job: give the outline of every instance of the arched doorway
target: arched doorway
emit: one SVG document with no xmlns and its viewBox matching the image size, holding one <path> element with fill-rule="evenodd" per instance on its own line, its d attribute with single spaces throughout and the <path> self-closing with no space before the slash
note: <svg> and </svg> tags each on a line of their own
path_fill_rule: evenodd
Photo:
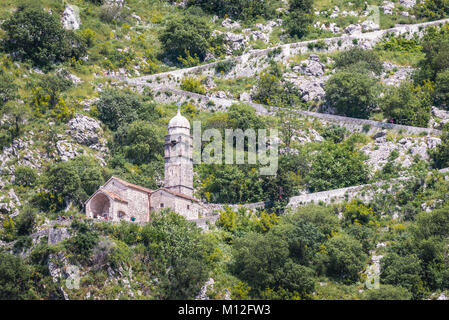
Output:
<svg viewBox="0 0 449 320">
<path fill-rule="evenodd" d="M 101 217 L 106 219 L 109 218 L 111 205 L 110 200 L 106 195 L 100 192 L 99 192 L 91 199 L 90 203 L 90 207 L 93 217 L 94 218 Z"/>
</svg>

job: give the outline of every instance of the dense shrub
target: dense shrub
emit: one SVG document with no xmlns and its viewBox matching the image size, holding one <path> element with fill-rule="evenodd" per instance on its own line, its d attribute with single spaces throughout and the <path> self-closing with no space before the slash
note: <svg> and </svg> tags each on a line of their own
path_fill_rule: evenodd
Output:
<svg viewBox="0 0 449 320">
<path fill-rule="evenodd" d="M 36 222 L 36 215 L 33 209 L 29 207 L 27 207 L 19 214 L 17 224 L 16 222 L 17 234 L 20 236 L 28 235 L 32 233 Z"/>
<path fill-rule="evenodd" d="M 390 119 L 390 121 L 398 124 L 416 126 L 427 127 L 430 116 L 430 111 L 431 107 L 430 102 L 431 99 L 426 87 L 416 87 L 410 82 L 402 82 L 398 88 L 394 87 L 388 89 L 384 97 L 380 101 L 380 105 L 384 115 Z"/>
<path fill-rule="evenodd" d="M 435 148 L 435 150 L 431 151 L 430 154 L 431 158 L 433 162 L 433 166 L 438 169 L 440 169 L 445 168 L 449 166 L 449 133 L 445 131 L 441 137 L 442 143 Z"/>
<path fill-rule="evenodd" d="M 395 253 L 389 253 L 381 259 L 381 283 L 388 284 L 404 288 L 411 292 L 417 298 L 421 296 L 424 292 L 424 285 L 421 278 L 422 272 L 422 267 L 419 258 L 414 254 L 412 254 L 401 256 Z"/>
<path fill-rule="evenodd" d="M 33 270 L 20 258 L 8 253 L 0 252 L 0 300 L 7 300 L 30 299 L 36 298 L 33 293 L 32 286 L 32 274 Z"/>
<path fill-rule="evenodd" d="M 428 18 L 433 20 L 445 18 L 449 13 L 449 1 L 445 0 L 425 0 L 416 4 L 414 10 L 418 17 L 423 17 Z"/>
<path fill-rule="evenodd" d="M 326 266 L 326 274 L 329 276 L 346 283 L 352 283 L 356 282 L 360 279 L 360 275 L 367 262 L 368 257 L 359 241 L 345 234 L 338 234 L 325 243 L 326 254 L 324 258 Z"/>
<path fill-rule="evenodd" d="M 289 10 L 288 14 L 283 23 L 283 25 L 289 35 L 293 37 L 297 37 L 299 39 L 305 36 L 309 31 L 313 22 L 313 0 L 292 0 L 289 4 Z"/>
<path fill-rule="evenodd" d="M 131 163 L 142 164 L 150 162 L 163 154 L 163 136 L 164 138 L 163 130 L 143 120 L 137 120 L 127 125 L 122 125 L 117 131 L 114 136 L 114 143 L 122 150 L 120 150 Z"/>
<path fill-rule="evenodd" d="M 275 9 L 271 1 L 267 0 L 188 0 L 188 6 L 200 6 L 204 11 L 222 16 L 228 15 L 234 19 L 240 19 L 245 20 L 255 18 L 259 16 L 269 19 L 274 16 Z"/>
<path fill-rule="evenodd" d="M 371 50 L 366 50 L 356 46 L 348 50 L 340 53 L 335 57 L 335 67 L 340 69 L 347 68 L 351 68 L 351 70 L 360 69 L 364 69 L 372 71 L 378 75 L 383 71 L 383 66 L 382 62 L 375 52 Z"/>
<path fill-rule="evenodd" d="M 37 170 L 31 167 L 27 166 L 17 166 L 16 165 L 14 174 L 15 178 L 14 183 L 21 186 L 28 187 L 33 187 L 35 184 L 38 178 Z"/>
<path fill-rule="evenodd" d="M 18 87 L 14 82 L 14 77 L 10 75 L 5 71 L 4 70 L 0 70 L 0 110 L 8 101 L 15 100 L 18 96 Z"/>
<path fill-rule="evenodd" d="M 200 61 L 203 61 L 209 47 L 209 39 L 211 35 L 211 30 L 209 26 L 209 22 L 204 18 L 193 15 L 185 15 L 187 16 L 174 17 L 168 21 L 160 37 L 165 54 L 174 62 L 179 57 L 186 58 L 190 55 L 199 57 Z"/>
<path fill-rule="evenodd" d="M 338 113 L 349 117 L 362 118 L 368 118 L 370 114 L 375 107 L 378 96 L 379 87 L 376 79 L 369 74 L 363 73 L 344 71 L 340 71 L 331 76 L 331 78 L 326 82 L 325 89 L 325 99 L 328 106 L 332 108 L 335 108 Z"/>
<path fill-rule="evenodd" d="M 306 174 L 306 180 L 310 191 L 313 192 L 340 188 L 367 183 L 369 175 L 369 171 L 367 166 L 364 162 L 366 155 L 355 150 L 354 147 L 344 143 L 335 144 L 328 142 L 321 144 L 318 152 L 314 153 L 311 157 L 311 167 Z"/>
<path fill-rule="evenodd" d="M 377 289 L 365 290 L 362 296 L 364 300 L 410 300 L 412 297 L 411 293 L 405 288 L 392 286 L 392 285 L 383 284 Z"/>
<path fill-rule="evenodd" d="M 438 29 L 431 27 L 426 30 L 422 42 L 422 50 L 426 56 L 419 63 L 419 70 L 414 74 L 414 78 L 417 83 L 422 84 L 427 80 L 435 81 L 437 74 L 449 68 L 449 27 L 447 24 Z"/>
<path fill-rule="evenodd" d="M 86 54 L 86 47 L 83 41 L 71 31 L 66 31 L 63 27 L 58 16 L 47 12 L 39 5 L 20 5 L 10 18 L 5 21 L 2 25 L 2 29 L 6 31 L 6 37 L 3 44 L 6 51 L 10 52 L 15 57 L 30 60 L 36 65 L 43 68 L 50 68 L 54 63 L 65 61 L 73 57 L 78 59 Z"/>
<path fill-rule="evenodd" d="M 296 9 L 295 11 L 290 12 L 286 19 L 284 20 L 283 25 L 288 34 L 293 37 L 300 39 L 307 35 L 311 27 L 313 20 L 313 15 L 310 13 L 305 13 Z"/>
<path fill-rule="evenodd" d="M 200 94 L 205 94 L 206 92 L 204 85 L 198 80 L 194 78 L 188 78 L 183 78 L 181 81 L 181 86 L 180 84 L 181 89 L 187 91 Z"/>
<path fill-rule="evenodd" d="M 106 90 L 101 93 L 100 98 L 96 105 L 99 113 L 99 119 L 109 127 L 110 129 L 115 130 L 121 125 L 133 122 L 138 119 L 150 121 L 159 117 L 159 113 L 155 110 L 155 106 L 136 95 L 129 93 L 116 90 Z"/>
<path fill-rule="evenodd" d="M 435 81 L 434 101 L 438 107 L 441 107 L 445 109 L 449 109 L 449 70 L 445 70 L 437 74 Z"/>
</svg>

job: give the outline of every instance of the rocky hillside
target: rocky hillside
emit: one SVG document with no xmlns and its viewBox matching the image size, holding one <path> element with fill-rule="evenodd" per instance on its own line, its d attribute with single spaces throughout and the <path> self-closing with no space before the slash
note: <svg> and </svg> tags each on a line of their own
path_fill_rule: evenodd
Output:
<svg viewBox="0 0 449 320">
<path fill-rule="evenodd" d="M 435 299 L 446 299 L 449 292 L 449 215 L 448 198 L 449 136 L 449 30 L 447 5 L 433 0 L 413 1 L 231 0 L 118 0 L 24 1 L 8 0 L 0 7 L 0 299 Z M 154 190 L 163 185 L 164 164 L 163 145 L 168 122 L 179 108 L 190 121 L 201 121 L 203 129 L 279 129 L 278 171 L 275 176 L 259 176 L 260 165 L 196 164 L 194 168 L 195 197 L 216 210 L 214 219 L 199 226 L 168 210 L 155 214 L 145 226 L 123 221 L 118 224 L 88 220 L 84 214 L 84 202 L 112 175 Z"/>
</svg>

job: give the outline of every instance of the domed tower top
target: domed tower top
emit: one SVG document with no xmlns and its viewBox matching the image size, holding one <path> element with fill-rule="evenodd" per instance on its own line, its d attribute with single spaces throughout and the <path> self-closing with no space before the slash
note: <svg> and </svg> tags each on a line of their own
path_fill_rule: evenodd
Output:
<svg viewBox="0 0 449 320">
<path fill-rule="evenodd" d="M 184 133 L 185 134 L 190 135 L 190 123 L 188 119 L 181 115 L 180 109 L 178 107 L 178 111 L 176 115 L 176 116 L 171 119 L 168 124 L 168 134 Z"/>
</svg>

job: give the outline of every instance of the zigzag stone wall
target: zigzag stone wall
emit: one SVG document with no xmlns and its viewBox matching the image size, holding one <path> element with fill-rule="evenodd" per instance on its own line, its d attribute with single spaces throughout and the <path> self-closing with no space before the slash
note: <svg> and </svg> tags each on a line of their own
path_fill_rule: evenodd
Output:
<svg viewBox="0 0 449 320">
<path fill-rule="evenodd" d="M 442 134 L 440 130 L 395 124 L 363 119 L 353 118 L 321 113 L 300 110 L 284 109 L 305 117 L 310 117 L 336 123 L 352 131 L 365 131 L 370 134 L 380 130 L 387 129 L 414 135 L 422 134 L 438 136 Z M 191 102 L 199 108 L 203 110 L 216 110 L 223 111 L 235 103 L 243 103 L 240 101 L 213 97 L 171 88 L 163 88 L 155 94 L 155 100 L 160 103 L 176 103 Z M 270 114 L 264 105 L 248 102 L 243 102 L 251 106 L 260 114 Z M 279 108 L 276 107 L 270 107 L 272 113 Z M 137 86 L 142 88 L 145 84 Z"/>
<path fill-rule="evenodd" d="M 319 52 L 331 52 L 339 50 L 346 50 L 354 46 L 354 41 L 356 41 L 358 46 L 368 49 L 373 48 L 386 34 L 396 34 L 394 35 L 419 33 L 424 29 L 430 26 L 438 26 L 443 24 L 449 22 L 449 18 L 440 20 L 410 25 L 403 25 L 388 29 L 352 35 L 345 35 L 338 37 L 305 41 L 287 44 L 260 50 L 253 50 L 243 55 L 226 59 L 235 63 L 233 70 L 226 75 L 225 78 L 231 78 L 244 76 L 249 77 L 254 75 L 267 66 L 265 59 L 270 51 L 277 50 L 281 51 L 273 60 L 280 61 L 294 55 L 315 51 L 309 47 L 315 44 L 322 43 L 326 45 L 326 48 L 320 49 Z M 128 83 L 136 85 L 146 83 L 154 88 L 159 87 L 173 87 L 178 85 L 183 77 L 191 75 L 215 75 L 215 68 L 220 61 L 199 66 L 150 75 L 137 78 L 127 79 Z"/>
</svg>

